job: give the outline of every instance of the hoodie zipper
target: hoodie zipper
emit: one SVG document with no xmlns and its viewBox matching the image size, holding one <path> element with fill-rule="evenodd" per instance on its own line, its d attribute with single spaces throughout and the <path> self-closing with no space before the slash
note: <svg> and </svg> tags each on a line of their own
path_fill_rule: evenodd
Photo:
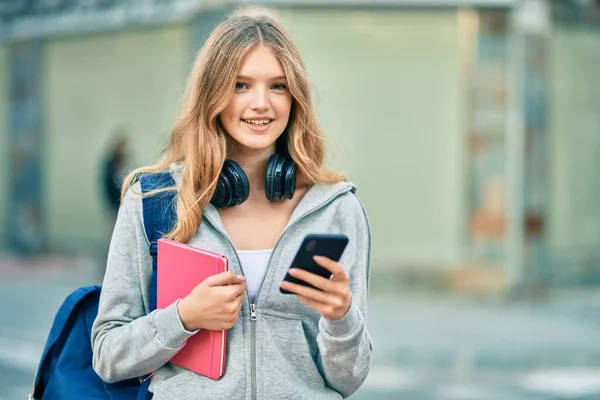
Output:
<svg viewBox="0 0 600 400">
<path fill-rule="evenodd" d="M 251 393 L 252 399 L 256 399 L 256 359 L 255 338 L 256 322 L 257 318 L 256 313 L 256 308 L 255 304 L 250 304 L 250 316 L 251 326 L 250 325 L 251 332 Z"/>
<path fill-rule="evenodd" d="M 257 400 L 256 370 L 256 323 L 257 317 L 256 308 L 256 304 L 250 302 L 250 296 L 246 290 L 246 295 L 250 306 L 251 354 L 251 400 Z M 345 188 L 334 194 L 326 201 L 310 209 L 298 217 L 290 224 L 286 226 L 280 235 L 271 253 L 267 266 L 267 271 L 270 268 L 273 256 L 279 244 L 287 231 L 299 221 L 309 215 L 328 205 L 340 195 L 350 190 L 349 188 Z M 207 221 L 226 239 L 234 253 L 241 271 L 245 277 L 242 265 L 235 247 L 225 231 L 220 229 L 205 213 L 204 215 Z M 255 301 L 258 302 L 264 281 L 264 278 L 259 287 Z"/>
</svg>

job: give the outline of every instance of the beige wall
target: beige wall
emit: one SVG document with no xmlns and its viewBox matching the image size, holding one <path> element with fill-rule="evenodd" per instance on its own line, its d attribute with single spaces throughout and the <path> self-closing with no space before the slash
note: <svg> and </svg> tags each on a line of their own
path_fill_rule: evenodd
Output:
<svg viewBox="0 0 600 400">
<path fill-rule="evenodd" d="M 8 84 L 8 68 L 7 47 L 0 45 L 0 247 L 6 245 L 7 239 L 7 234 L 6 232 L 8 211 L 7 206 L 9 193 L 7 189 L 9 184 L 8 179 L 9 157 L 8 150 L 9 130 L 8 109 L 9 105 L 8 100 L 9 91 Z"/>
<path fill-rule="evenodd" d="M 357 184 L 372 221 L 374 240 L 374 259 L 380 267 L 406 262 L 448 262 L 460 257 L 465 190 L 462 84 L 460 80 L 456 14 L 452 11 L 331 11 L 284 10 L 280 16 L 300 46 L 315 88 L 317 113 L 331 143 L 330 164 L 346 173 Z M 46 156 L 46 211 L 49 235 L 55 248 L 72 247 L 69 243 L 95 244 L 104 236 L 97 175 L 100 156 L 112 128 L 118 123 L 130 122 L 136 129 L 137 164 L 152 162 L 171 124 L 188 69 L 190 38 L 186 27 L 171 28 L 50 41 L 45 52 L 45 81 L 48 148 Z"/>
<path fill-rule="evenodd" d="M 551 147 L 551 192 L 549 241 L 554 250 L 560 252 L 566 251 L 585 256 L 584 250 L 589 250 L 597 254 L 600 243 L 600 170 L 599 166 L 600 142 L 600 88 L 598 84 L 600 69 L 600 33 L 596 30 L 590 30 L 556 27 L 551 38 L 551 82 L 552 86 L 550 99 Z"/>
<path fill-rule="evenodd" d="M 134 155 L 137 166 L 154 162 L 172 124 L 189 67 L 188 29 L 180 25 L 149 30 L 140 30 L 49 41 L 44 51 L 44 109 L 47 143 L 44 156 L 45 212 L 50 244 L 53 248 L 86 251 L 97 249 L 100 254 L 106 249 L 99 247 L 107 241 L 109 226 L 100 196 L 99 173 L 101 158 L 114 127 L 122 123 L 129 123 L 135 128 Z"/>
<path fill-rule="evenodd" d="M 359 194 L 366 206 L 372 222 L 375 268 L 406 262 L 449 262 L 460 257 L 466 191 L 463 161 L 465 154 L 463 119 L 464 112 L 463 85 L 460 79 L 456 13 L 452 11 L 319 11 L 282 11 L 280 16 L 298 44 L 306 62 L 309 75 L 315 87 L 318 115 L 334 149 L 331 164 L 341 168 L 359 187 Z"/>
</svg>

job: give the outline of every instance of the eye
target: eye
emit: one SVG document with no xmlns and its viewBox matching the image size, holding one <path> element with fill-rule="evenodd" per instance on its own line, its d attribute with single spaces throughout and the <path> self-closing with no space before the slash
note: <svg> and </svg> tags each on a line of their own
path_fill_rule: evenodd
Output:
<svg viewBox="0 0 600 400">
<path fill-rule="evenodd" d="M 271 87 L 275 90 L 284 90 L 288 87 L 286 85 L 278 83 L 279 84 L 275 84 Z"/>
<path fill-rule="evenodd" d="M 248 86 L 248 85 L 242 82 L 236 82 L 235 85 L 235 90 L 242 90 L 247 88 Z"/>
</svg>

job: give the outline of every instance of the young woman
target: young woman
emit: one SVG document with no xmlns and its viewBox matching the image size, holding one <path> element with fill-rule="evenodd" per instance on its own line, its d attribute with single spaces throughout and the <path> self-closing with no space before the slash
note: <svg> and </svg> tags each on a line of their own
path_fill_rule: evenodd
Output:
<svg viewBox="0 0 600 400">
<path fill-rule="evenodd" d="M 295 45 L 281 26 L 267 16 L 238 13 L 228 18 L 214 30 L 199 53 L 189 81 L 184 107 L 173 129 L 165 157 L 158 164 L 134 171 L 125 182 L 123 199 L 110 249 L 98 315 L 93 328 L 94 368 L 105 381 L 114 382 L 155 372 L 150 387 L 155 399 L 335 399 L 347 397 L 359 388 L 370 369 L 372 348 L 366 324 L 370 247 L 370 232 L 366 215 L 355 193 L 355 187 L 338 174 L 324 170 L 324 138 L 315 118 L 305 68 Z M 207 279 L 184 298 L 166 308 L 149 312 L 149 288 L 153 268 L 143 227 L 139 182 L 134 182 L 136 174 L 170 170 L 177 184 L 177 223 L 167 238 L 227 255 L 230 271 Z M 213 380 L 168 362 L 199 329 L 228 330 L 226 372 L 220 380 Z M 313 288 L 282 282 L 302 239 L 310 233 L 345 233 L 350 241 L 339 263 L 322 258 L 315 261 L 332 273 L 330 280 L 301 270 L 292 270 L 292 275 L 317 287 Z M 282 295 L 280 287 L 294 293 Z M 224 189 L 230 183 L 234 193 Z"/>
</svg>

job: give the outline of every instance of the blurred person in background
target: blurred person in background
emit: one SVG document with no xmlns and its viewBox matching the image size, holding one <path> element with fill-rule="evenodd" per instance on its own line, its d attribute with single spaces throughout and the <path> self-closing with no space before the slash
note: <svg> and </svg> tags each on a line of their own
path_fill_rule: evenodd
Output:
<svg viewBox="0 0 600 400">
<path fill-rule="evenodd" d="M 116 219 L 121 200 L 121 191 L 125 177 L 129 171 L 127 170 L 130 166 L 129 155 L 131 129 L 125 126 L 120 126 L 115 129 L 113 142 L 107 151 L 101 166 L 101 187 L 103 198 L 112 218 L 113 224 Z"/>
<path fill-rule="evenodd" d="M 99 268 L 98 269 L 98 279 L 102 279 L 104 275 L 107 261 L 107 254 L 111 235 L 114 229 L 121 201 L 121 193 L 125 177 L 131 169 L 131 162 L 129 154 L 130 146 L 130 140 L 132 133 L 132 128 L 124 125 L 119 125 L 114 131 L 112 140 L 110 145 L 107 149 L 100 166 L 100 187 L 102 200 L 103 204 L 107 211 L 106 228 L 107 229 L 105 246 L 100 250 L 102 254 L 97 254 Z"/>
<path fill-rule="evenodd" d="M 324 169 L 324 141 L 314 113 L 305 68 L 294 42 L 276 21 L 261 12 L 238 12 L 216 27 L 198 54 L 189 81 L 183 108 L 172 130 L 166 154 L 158 164 L 137 169 L 129 175 L 111 244 L 98 313 L 92 332 L 94 370 L 108 383 L 152 374 L 150 388 L 154 399 L 342 399 L 356 391 L 365 380 L 371 366 L 372 344 L 366 325 L 367 289 L 370 267 L 370 230 L 365 212 L 355 193 L 355 187 L 339 174 Z M 148 291 L 152 277 L 152 261 L 144 233 L 139 174 L 148 174 L 170 170 L 176 184 L 177 200 L 175 228 L 164 237 L 228 256 L 230 271 L 212 276 L 194 288 L 190 294 L 163 309 L 150 310 Z M 168 362 L 199 329 L 228 330 L 225 375 L 216 381 Z M 303 238 L 310 233 L 323 233 L 344 233 L 351 239 L 339 263 L 324 257 L 315 261 L 331 272 L 330 280 L 298 269 L 291 275 L 315 287 L 281 283 Z M 274 165 L 278 172 L 278 182 L 268 173 Z M 281 294 L 281 287 L 293 294 Z"/>
</svg>

